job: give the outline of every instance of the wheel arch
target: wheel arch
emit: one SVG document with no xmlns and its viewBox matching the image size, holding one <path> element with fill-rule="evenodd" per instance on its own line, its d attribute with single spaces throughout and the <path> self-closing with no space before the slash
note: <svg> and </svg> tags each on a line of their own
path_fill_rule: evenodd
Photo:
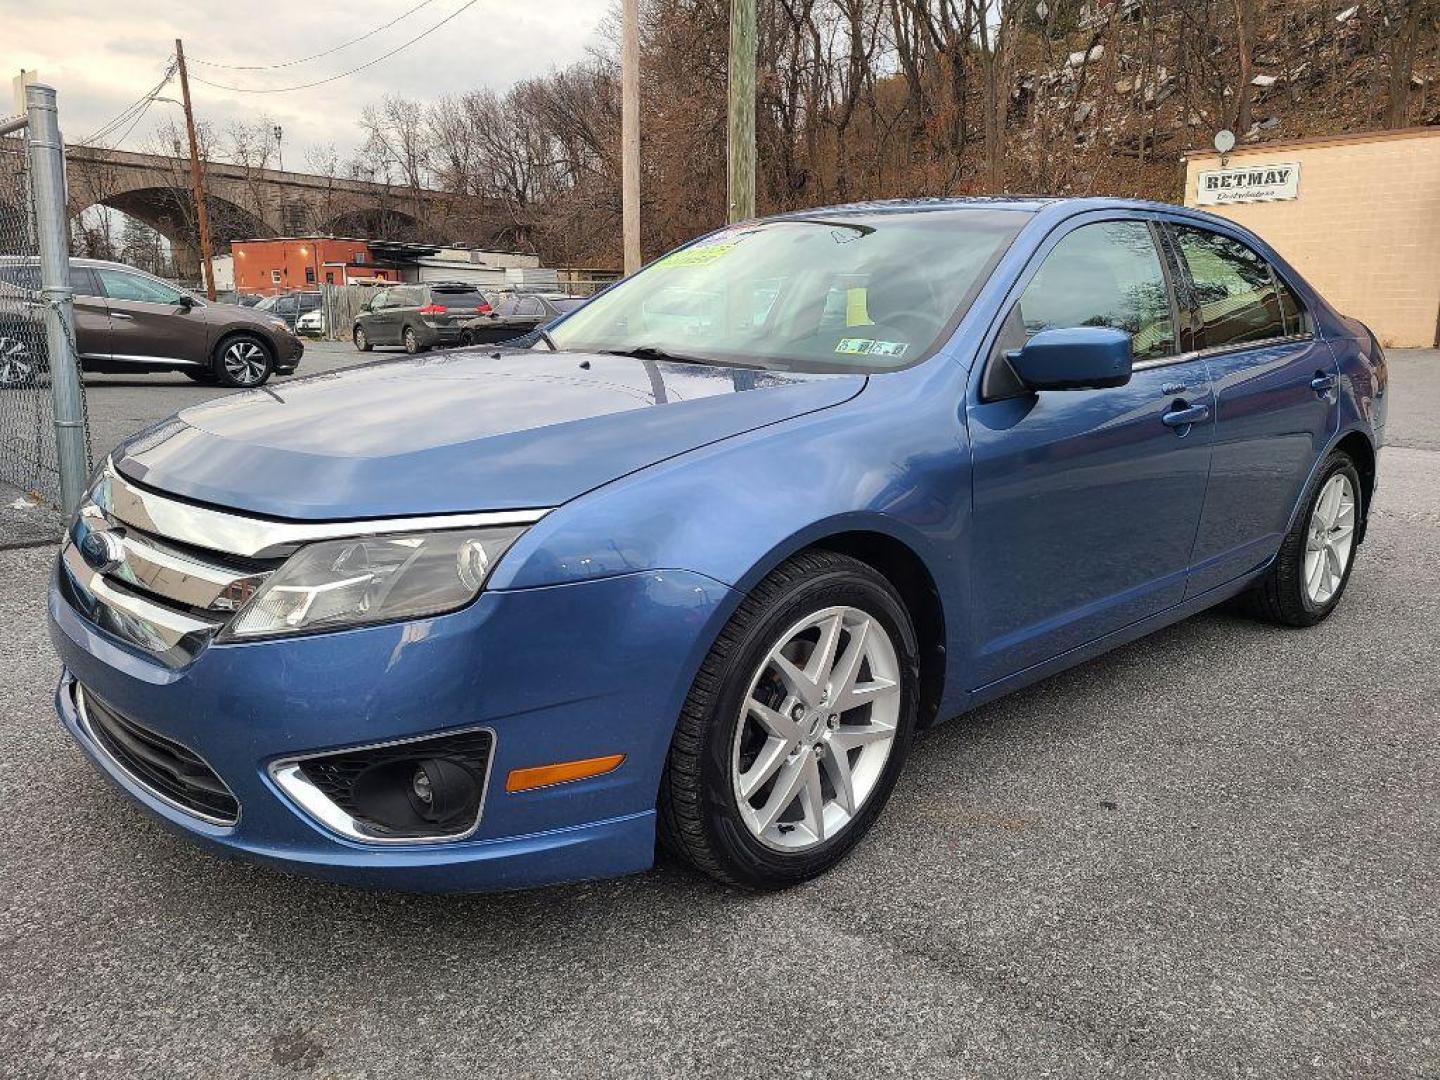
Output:
<svg viewBox="0 0 1440 1080">
<path fill-rule="evenodd" d="M 248 338 L 256 341 L 264 348 L 273 367 L 278 359 L 278 351 L 275 345 L 266 334 L 255 328 L 243 325 L 231 325 L 223 330 L 218 336 L 211 352 L 211 364 L 217 368 L 224 350 L 230 343 L 239 338 Z"/>
<path fill-rule="evenodd" d="M 869 566 L 884 577 L 899 593 L 914 624 L 918 649 L 920 693 L 918 723 L 923 728 L 937 720 L 945 679 L 946 627 L 943 603 L 937 586 L 926 564 L 912 548 L 890 534 L 867 530 L 851 530 L 822 537 L 800 550 L 825 550 L 847 555 Z"/>
<path fill-rule="evenodd" d="M 896 589 L 911 616 L 916 634 L 920 667 L 919 725 L 924 728 L 938 719 L 946 683 L 950 630 L 941 590 L 918 545 L 897 534 L 888 519 L 849 515 L 813 526 L 794 535 L 767 551 L 734 586 L 735 606 L 767 576 L 788 559 L 805 551 L 824 550 L 847 555 L 873 568 Z M 734 610 L 725 612 L 719 626 L 727 622 Z"/>
<path fill-rule="evenodd" d="M 1359 429 L 1353 429 L 1341 436 L 1330 451 L 1344 451 L 1354 462 L 1361 481 L 1361 513 L 1355 542 L 1363 542 L 1368 524 L 1372 495 L 1376 487 L 1377 469 L 1377 456 L 1375 448 L 1368 437 Z"/>
</svg>

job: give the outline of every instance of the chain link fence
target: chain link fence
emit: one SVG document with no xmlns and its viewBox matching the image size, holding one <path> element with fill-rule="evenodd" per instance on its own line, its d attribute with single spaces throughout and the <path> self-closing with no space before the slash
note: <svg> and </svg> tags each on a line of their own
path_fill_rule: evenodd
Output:
<svg viewBox="0 0 1440 1080">
<path fill-rule="evenodd" d="M 0 135 L 0 547 L 53 539 L 63 528 L 61 469 L 58 457 L 46 315 L 50 302 L 42 291 L 35 188 L 32 184 L 29 129 L 23 127 Z M 80 415 L 88 448 L 88 422 L 81 390 Z M 62 333 L 73 334 L 72 328 L 61 321 Z M 17 127 L 18 120 L 0 125 L 0 129 Z"/>
</svg>

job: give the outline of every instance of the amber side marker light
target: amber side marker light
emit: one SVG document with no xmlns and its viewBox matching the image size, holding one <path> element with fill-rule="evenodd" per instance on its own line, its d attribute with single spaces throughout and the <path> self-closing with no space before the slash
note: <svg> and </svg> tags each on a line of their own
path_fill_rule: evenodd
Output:
<svg viewBox="0 0 1440 1080">
<path fill-rule="evenodd" d="M 622 753 L 585 759 L 510 770 L 506 780 L 506 791 L 512 793 L 550 786 L 605 774 L 619 767 L 625 757 Z"/>
</svg>

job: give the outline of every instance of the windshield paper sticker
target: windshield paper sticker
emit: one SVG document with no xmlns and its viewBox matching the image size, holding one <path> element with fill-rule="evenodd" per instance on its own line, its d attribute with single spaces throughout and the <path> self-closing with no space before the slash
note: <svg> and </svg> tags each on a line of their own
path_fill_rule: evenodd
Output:
<svg viewBox="0 0 1440 1080">
<path fill-rule="evenodd" d="M 884 341 L 864 338 L 845 338 L 838 343 L 834 351 L 839 354 L 896 357 L 902 356 L 908 348 L 908 343 Z"/>
<path fill-rule="evenodd" d="M 703 240 L 659 259 L 654 265 L 658 267 L 690 267 L 707 265 L 722 258 L 731 252 L 748 236 L 757 231 L 753 229 L 727 230 L 707 240 Z"/>
</svg>

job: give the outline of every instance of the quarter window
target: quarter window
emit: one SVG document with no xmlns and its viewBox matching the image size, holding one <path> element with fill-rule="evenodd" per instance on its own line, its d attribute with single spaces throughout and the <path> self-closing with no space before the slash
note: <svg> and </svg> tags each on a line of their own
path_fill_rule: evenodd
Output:
<svg viewBox="0 0 1440 1080">
<path fill-rule="evenodd" d="M 161 304 L 177 304 L 182 296 L 181 291 L 161 282 L 134 274 L 97 267 L 96 272 L 107 297 L 119 300 L 147 302 Z"/>
<path fill-rule="evenodd" d="M 1195 348 L 1200 350 L 1226 347 L 1286 336 L 1286 320 L 1269 264 L 1241 242 L 1200 228 L 1171 225 L 1177 246 L 1189 272 L 1198 320 Z"/>
<path fill-rule="evenodd" d="M 1065 236 L 1049 254 L 1019 300 L 1018 309 L 1025 340 L 1044 329 L 1087 326 L 1122 329 L 1131 335 L 1133 356 L 1136 361 L 1166 357 L 1177 352 L 1174 325 L 1165 275 L 1148 224 L 1133 220 L 1105 222 L 1081 227 Z"/>
</svg>

